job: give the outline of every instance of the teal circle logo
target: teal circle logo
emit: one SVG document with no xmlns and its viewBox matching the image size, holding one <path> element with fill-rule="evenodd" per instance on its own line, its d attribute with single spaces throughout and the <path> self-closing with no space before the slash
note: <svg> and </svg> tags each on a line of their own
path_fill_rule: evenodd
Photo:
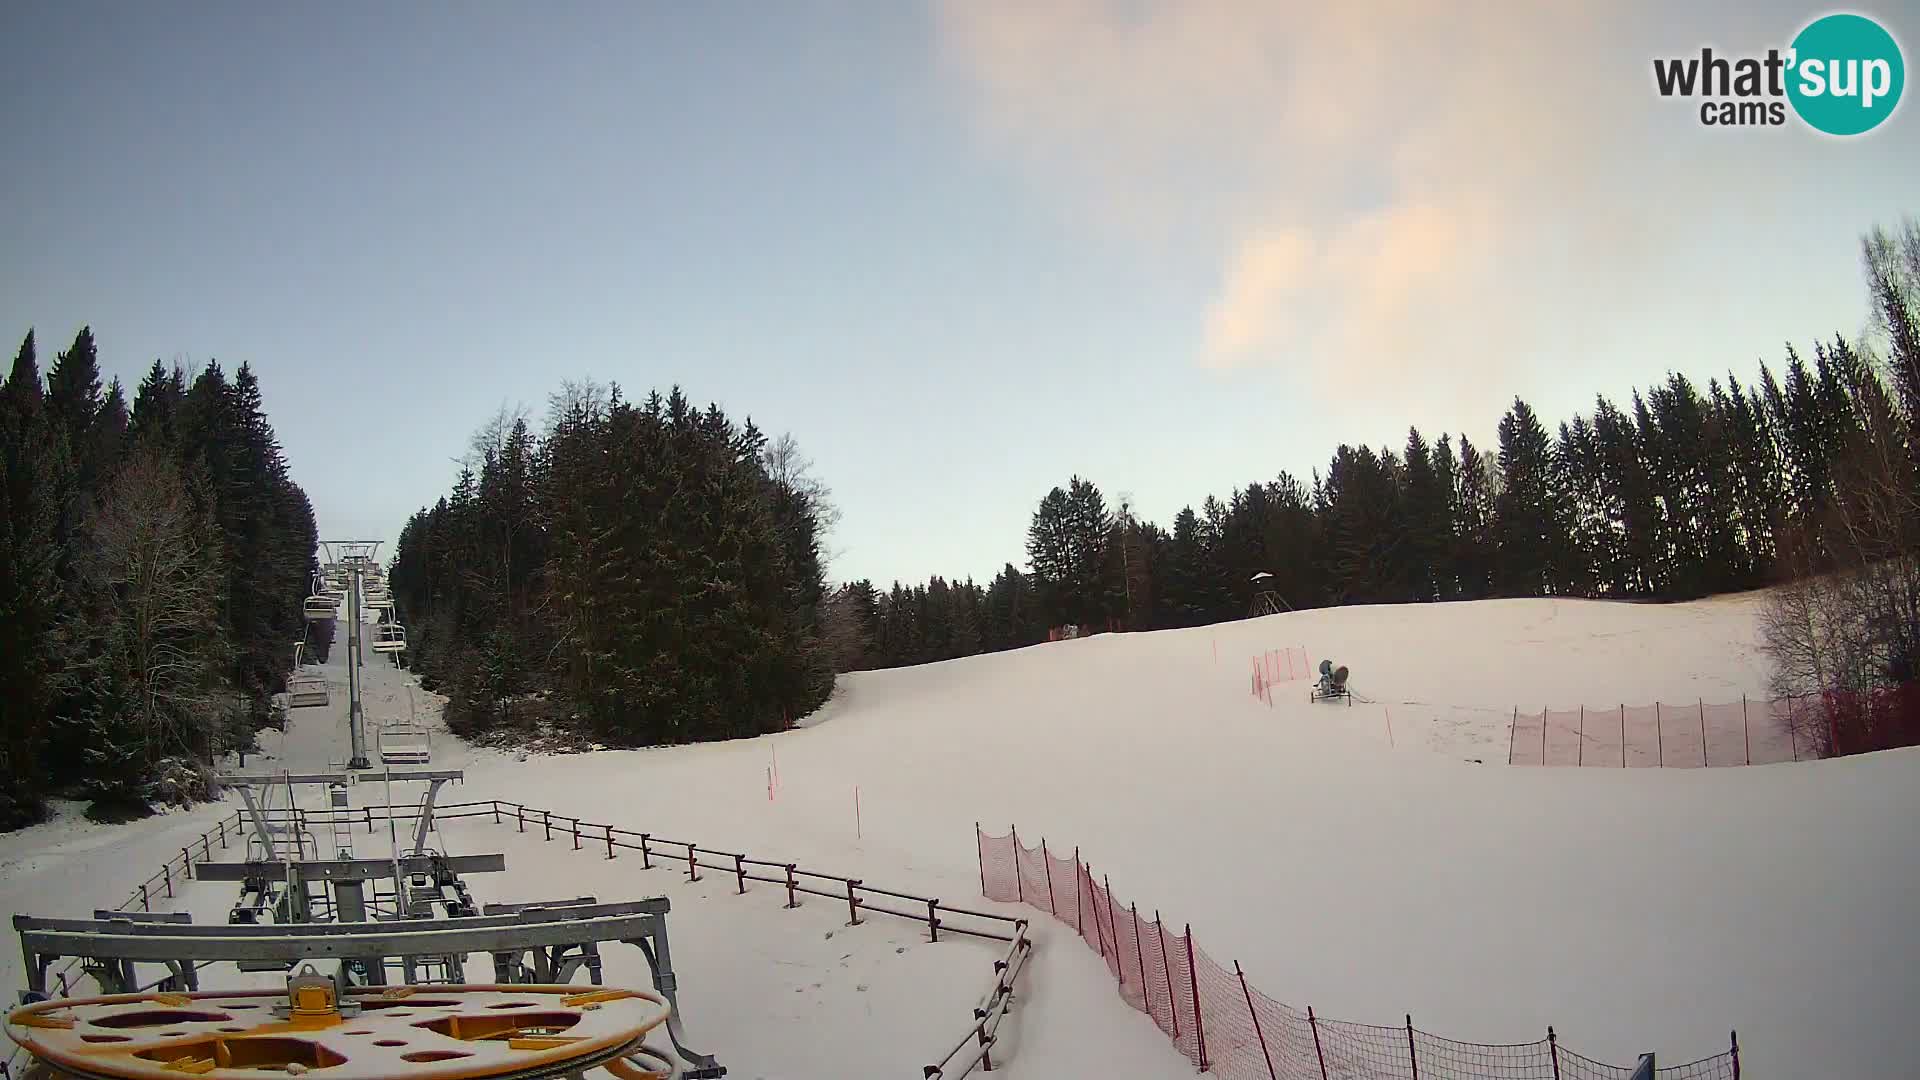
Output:
<svg viewBox="0 0 1920 1080">
<path fill-rule="evenodd" d="M 1873 20 L 1856 14 L 1831 14 L 1809 23 L 1793 40 L 1787 91 L 1791 105 L 1802 119 L 1818 131 L 1837 136 L 1859 135 L 1875 128 L 1893 114 L 1904 88 L 1904 66 L 1900 49 L 1890 33 Z"/>
</svg>

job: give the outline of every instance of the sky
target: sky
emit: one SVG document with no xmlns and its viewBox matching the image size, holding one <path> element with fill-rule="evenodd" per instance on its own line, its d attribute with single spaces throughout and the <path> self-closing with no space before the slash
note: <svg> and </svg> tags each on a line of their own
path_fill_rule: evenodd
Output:
<svg viewBox="0 0 1920 1080">
<path fill-rule="evenodd" d="M 329 5 L 10 3 L 1 10 L 0 334 L 38 333 L 43 369 L 83 324 L 93 326 L 106 372 L 134 385 L 153 361 L 253 366 L 282 444 L 328 538 L 396 538 L 407 516 L 449 490 L 471 433 L 502 408 L 525 407 L 537 422 L 563 380 L 618 382 L 631 397 L 671 386 L 800 443 L 843 514 L 829 541 L 831 579 L 990 578 L 1005 562 L 1024 567 L 1024 533 L 1041 496 L 1079 474 L 1166 526 L 1181 507 L 1287 471 L 1306 479 L 1341 443 L 1402 446 L 1410 424 L 1492 446 L 1499 416 L 1518 394 L 1551 423 L 1679 372 L 1702 383 L 1867 326 L 1859 235 L 1914 213 L 1920 122 L 1910 101 L 1869 136 L 1835 139 L 1801 126 L 1704 128 L 1693 104 L 1656 95 L 1654 57 L 1765 53 L 1827 9 L 1787 3 L 1440 5 L 1399 0 L 1344 5 L 1123 0 L 543 5 L 349 2 Z M 1889 5 L 1854 8 L 1888 26 L 1914 62 L 1920 11 Z"/>
</svg>

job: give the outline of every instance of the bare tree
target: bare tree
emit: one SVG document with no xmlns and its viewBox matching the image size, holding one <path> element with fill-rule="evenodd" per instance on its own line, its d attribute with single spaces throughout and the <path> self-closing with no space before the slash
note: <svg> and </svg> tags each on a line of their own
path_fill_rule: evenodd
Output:
<svg viewBox="0 0 1920 1080">
<path fill-rule="evenodd" d="M 90 552 L 82 567 L 89 593 L 107 606 L 103 650 L 109 674 L 123 678 L 131 691 L 124 700 L 145 761 L 150 765 L 165 756 L 209 751 L 212 734 L 234 698 L 223 674 L 229 651 L 217 609 L 224 576 L 216 531 L 195 511 L 175 464 L 159 452 L 143 448 L 132 454 L 115 477 L 89 525 Z"/>
<path fill-rule="evenodd" d="M 1820 521 L 1799 521 L 1783 538 L 1781 570 L 1788 581 L 1772 592 L 1760 620 L 1765 646 L 1774 661 L 1773 691 L 1809 703 L 1794 709 L 1795 723 L 1808 744 L 1829 752 L 1903 744 L 1920 735 L 1915 718 L 1889 714 L 1882 704 L 1893 690 L 1920 678 L 1920 475 L 1910 450 L 1911 435 L 1870 364 L 1861 364 L 1850 388 L 1855 412 L 1864 422 L 1834 462 L 1834 496 Z"/>
<path fill-rule="evenodd" d="M 576 409 L 589 420 L 595 420 L 607 415 L 612 403 L 611 387 L 589 378 L 581 380 L 564 379 L 559 390 L 549 395 L 546 429 L 550 434 Z M 504 443 L 504 432 L 512 430 L 512 419 L 506 419 L 504 412 L 488 426 L 493 427 L 505 419 L 500 439 Z"/>
<path fill-rule="evenodd" d="M 826 539 L 842 518 L 841 510 L 832 500 L 831 488 L 813 472 L 814 463 L 801 450 L 798 441 L 792 433 L 785 433 L 770 441 L 762 453 L 762 465 L 774 482 L 798 494 L 814 517 L 822 547 L 822 563 L 831 562 L 840 552 L 826 548 Z"/>
<path fill-rule="evenodd" d="M 834 672 L 841 673 L 863 669 L 868 663 L 870 645 L 848 588 L 843 586 L 829 594 L 822 606 L 821 623 L 821 642 L 826 651 Z"/>
<path fill-rule="evenodd" d="M 470 438 L 467 453 L 457 460 L 458 464 L 473 470 L 477 475 L 489 454 L 497 460 L 504 452 L 508 438 L 516 423 L 529 419 L 530 411 L 523 402 L 510 408 L 503 403 L 493 416 L 479 426 Z"/>
</svg>

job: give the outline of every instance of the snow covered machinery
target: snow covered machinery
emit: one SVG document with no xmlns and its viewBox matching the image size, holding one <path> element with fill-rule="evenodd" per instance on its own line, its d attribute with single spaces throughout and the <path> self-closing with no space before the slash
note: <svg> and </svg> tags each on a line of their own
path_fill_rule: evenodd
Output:
<svg viewBox="0 0 1920 1080">
<path fill-rule="evenodd" d="M 1323 659 L 1318 666 L 1319 678 L 1310 691 L 1310 702 L 1341 698 L 1347 699 L 1350 706 L 1351 700 L 1348 685 L 1349 669 L 1345 666 L 1334 667 L 1331 661 Z"/>
<path fill-rule="evenodd" d="M 116 994 L 29 1002 L 6 1016 L 7 1033 L 47 1075 L 85 1080 L 142 1080 L 178 1076 L 229 1078 L 316 1073 L 343 1080 L 523 1080 L 582 1075 L 595 1067 L 622 1080 L 659 1080 L 687 1075 L 670 1051 L 647 1040 L 674 1021 L 670 1000 L 658 991 L 559 984 L 399 986 L 350 986 L 306 963 L 287 977 L 286 988 Z M 713 1066 L 692 1075 L 721 1075 L 725 1070 Z"/>
</svg>

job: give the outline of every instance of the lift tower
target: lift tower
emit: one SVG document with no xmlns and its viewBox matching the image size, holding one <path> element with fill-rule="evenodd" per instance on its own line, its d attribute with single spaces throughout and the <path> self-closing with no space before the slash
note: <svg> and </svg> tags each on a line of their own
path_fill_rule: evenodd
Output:
<svg viewBox="0 0 1920 1080">
<path fill-rule="evenodd" d="M 334 540 L 320 542 L 327 555 L 328 567 L 338 567 L 348 578 L 346 593 L 348 631 L 347 656 L 351 753 L 346 766 L 351 769 L 372 768 L 366 751 L 365 724 L 361 693 L 361 670 L 364 660 L 360 627 L 361 598 L 368 570 L 377 568 L 376 554 L 381 541 Z"/>
</svg>

